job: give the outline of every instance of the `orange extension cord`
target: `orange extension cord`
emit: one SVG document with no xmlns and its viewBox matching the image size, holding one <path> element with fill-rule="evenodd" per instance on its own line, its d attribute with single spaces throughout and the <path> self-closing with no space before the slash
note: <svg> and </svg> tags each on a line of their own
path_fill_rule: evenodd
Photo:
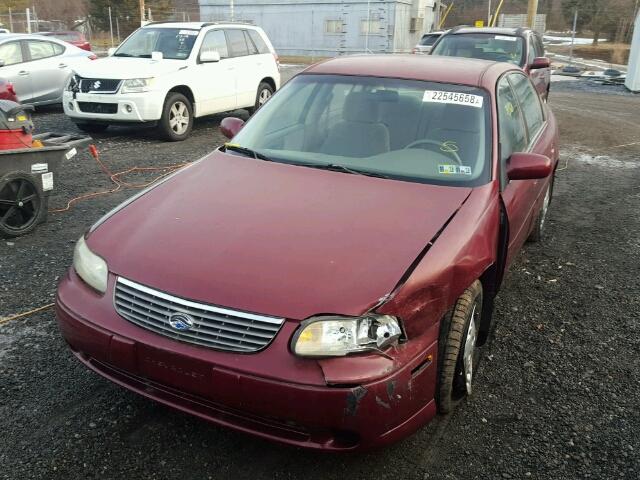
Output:
<svg viewBox="0 0 640 480">
<path fill-rule="evenodd" d="M 161 167 L 138 167 L 136 166 L 120 172 L 112 173 L 104 164 L 100 159 L 99 153 L 95 145 L 90 145 L 89 150 L 90 154 L 96 161 L 101 169 L 110 179 L 116 186 L 115 188 L 108 190 L 86 194 L 70 199 L 67 203 L 66 207 L 58 209 L 50 209 L 49 213 L 59 213 L 68 211 L 75 202 L 103 195 L 114 193 L 124 188 L 145 188 L 164 177 L 171 174 L 180 169 L 190 164 L 189 162 Z M 147 171 L 160 171 L 165 172 L 146 183 L 139 184 L 129 183 L 121 179 L 121 177 L 134 172 L 144 172 Z"/>
</svg>

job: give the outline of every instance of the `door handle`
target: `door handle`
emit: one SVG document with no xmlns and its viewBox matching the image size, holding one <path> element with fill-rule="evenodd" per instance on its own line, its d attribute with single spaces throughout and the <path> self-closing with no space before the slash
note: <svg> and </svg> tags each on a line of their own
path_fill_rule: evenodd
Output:
<svg viewBox="0 0 640 480">
<path fill-rule="evenodd" d="M 227 70 L 230 71 L 234 70 L 236 68 L 232 67 L 228 67 Z"/>
<path fill-rule="evenodd" d="M 30 72 L 26 71 L 23 70 L 18 73 L 18 75 L 22 76 L 26 76 L 29 75 Z"/>
<path fill-rule="evenodd" d="M 61 63 L 57 66 L 60 68 L 66 68 L 67 66 L 67 64 Z"/>
</svg>

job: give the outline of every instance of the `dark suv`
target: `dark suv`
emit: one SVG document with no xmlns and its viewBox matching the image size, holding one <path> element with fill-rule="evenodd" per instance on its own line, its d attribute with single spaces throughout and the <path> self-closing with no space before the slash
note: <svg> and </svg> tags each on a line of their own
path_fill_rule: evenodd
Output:
<svg viewBox="0 0 640 480">
<path fill-rule="evenodd" d="M 530 77 L 536 89 L 544 100 L 548 97 L 550 86 L 550 62 L 545 53 L 541 35 L 528 28 L 488 28 L 456 27 L 440 37 L 431 50 L 431 55 L 452 56 L 483 59 L 511 63 L 520 66 Z"/>
</svg>

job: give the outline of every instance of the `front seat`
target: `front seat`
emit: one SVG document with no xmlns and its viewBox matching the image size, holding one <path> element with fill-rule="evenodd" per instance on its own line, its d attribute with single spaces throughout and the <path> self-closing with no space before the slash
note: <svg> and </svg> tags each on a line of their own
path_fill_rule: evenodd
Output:
<svg viewBox="0 0 640 480">
<path fill-rule="evenodd" d="M 327 137 L 320 148 L 320 152 L 326 154 L 353 157 L 367 157 L 390 151 L 390 144 L 389 131 L 385 125 L 379 121 L 379 103 L 372 94 L 363 92 L 353 92 L 347 95 L 343 108 L 343 120 L 337 122 L 329 128 Z"/>
<path fill-rule="evenodd" d="M 443 151 L 449 149 L 455 151 L 459 156 L 464 164 L 474 164 L 478 156 L 478 150 L 481 146 L 483 122 L 483 110 L 478 108 L 450 104 L 446 106 L 436 127 L 427 134 L 427 138 L 437 141 L 443 145 Z"/>
</svg>

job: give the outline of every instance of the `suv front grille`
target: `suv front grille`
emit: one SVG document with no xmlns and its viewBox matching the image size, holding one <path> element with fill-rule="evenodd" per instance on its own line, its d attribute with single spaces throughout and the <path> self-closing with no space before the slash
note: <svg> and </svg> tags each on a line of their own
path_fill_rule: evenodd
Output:
<svg viewBox="0 0 640 480">
<path fill-rule="evenodd" d="M 85 113 L 113 114 L 117 113 L 118 107 L 118 103 L 110 103 L 88 102 L 78 102 L 78 106 L 80 110 Z"/>
<path fill-rule="evenodd" d="M 115 93 L 119 88 L 122 80 L 116 79 L 97 79 L 79 78 L 79 88 L 82 93 Z"/>
<path fill-rule="evenodd" d="M 117 312 L 125 319 L 141 327 L 161 335 L 185 342 L 221 350 L 251 353 L 264 348 L 273 340 L 285 319 L 238 311 L 191 301 L 152 289 L 121 277 L 117 277 L 114 302 Z M 193 322 L 189 329 L 179 329 L 171 325 L 170 320 L 177 318 L 184 319 L 185 315 Z"/>
</svg>

